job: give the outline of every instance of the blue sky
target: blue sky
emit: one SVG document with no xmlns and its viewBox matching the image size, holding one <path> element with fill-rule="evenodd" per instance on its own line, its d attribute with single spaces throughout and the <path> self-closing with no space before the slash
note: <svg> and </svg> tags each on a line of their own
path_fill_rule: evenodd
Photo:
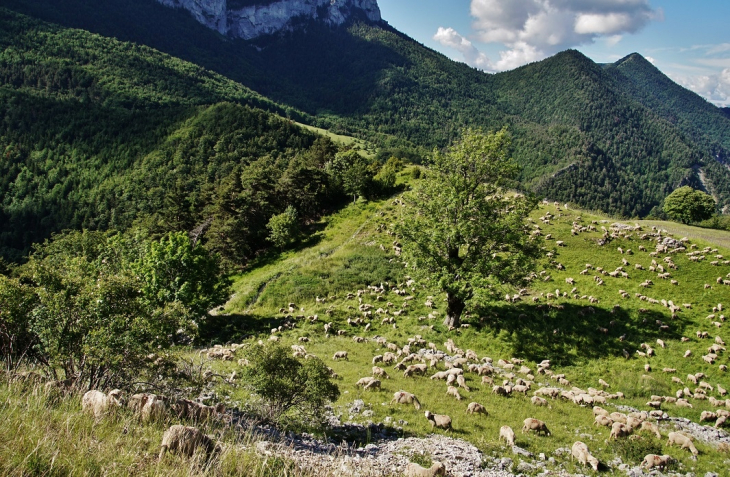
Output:
<svg viewBox="0 0 730 477">
<path fill-rule="evenodd" d="M 451 58 L 489 72 L 508 70 L 529 62 L 538 61 L 568 48 L 575 48 L 597 62 L 613 62 L 633 52 L 642 54 L 675 81 L 720 106 L 730 106 L 730 1 L 723 0 L 378 0 L 383 19 L 402 32 Z"/>
</svg>

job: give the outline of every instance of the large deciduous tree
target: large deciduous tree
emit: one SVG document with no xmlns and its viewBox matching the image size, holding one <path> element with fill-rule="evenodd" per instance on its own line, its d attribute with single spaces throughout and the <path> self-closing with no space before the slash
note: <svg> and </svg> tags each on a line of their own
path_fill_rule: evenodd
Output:
<svg viewBox="0 0 730 477">
<path fill-rule="evenodd" d="M 445 325 L 451 327 L 459 326 L 462 313 L 467 305 L 483 303 L 502 293 L 504 285 L 514 285 L 522 282 L 533 267 L 540 250 L 540 240 L 530 233 L 524 219 L 536 206 L 535 199 L 519 194 L 511 193 L 507 188 L 518 172 L 518 167 L 509 157 L 510 141 L 508 133 L 504 130 L 492 134 L 470 129 L 444 153 L 435 152 L 427 173 L 404 198 L 405 206 L 397 228 L 403 247 L 403 256 L 414 273 L 428 279 L 446 293 L 447 301 Z"/>
<path fill-rule="evenodd" d="M 716 205 L 712 196 L 688 186 L 683 186 L 673 191 L 670 195 L 665 198 L 663 211 L 672 219 L 687 224 L 693 222 L 698 222 L 710 218 L 715 213 Z"/>
</svg>

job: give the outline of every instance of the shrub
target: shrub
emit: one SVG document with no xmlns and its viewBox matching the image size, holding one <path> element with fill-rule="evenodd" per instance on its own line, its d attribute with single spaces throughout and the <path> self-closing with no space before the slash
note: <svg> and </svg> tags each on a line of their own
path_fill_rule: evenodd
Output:
<svg viewBox="0 0 730 477">
<path fill-rule="evenodd" d="M 644 436 L 635 435 L 630 439 L 626 438 L 622 439 L 617 439 L 610 442 L 610 447 L 614 453 L 618 455 L 625 461 L 636 463 L 640 463 L 646 455 L 653 454 L 662 455 L 662 448 L 661 443 L 652 438 Z"/>
<path fill-rule="evenodd" d="M 269 232 L 268 240 L 273 243 L 275 247 L 283 249 L 292 243 L 297 240 L 299 233 L 298 214 L 295 208 L 290 204 L 283 213 L 272 216 L 267 225 Z"/>
<path fill-rule="evenodd" d="M 292 357 L 289 350 L 275 343 L 268 343 L 262 346 L 254 345 L 248 349 L 246 354 L 250 364 L 244 371 L 244 381 L 248 383 L 252 391 L 264 400 L 263 416 L 278 423 L 289 411 L 298 410 L 308 415 L 320 414 L 326 404 L 337 399 L 340 394 L 338 387 L 331 380 L 329 369 L 319 358 L 312 358 L 301 361 Z"/>
</svg>

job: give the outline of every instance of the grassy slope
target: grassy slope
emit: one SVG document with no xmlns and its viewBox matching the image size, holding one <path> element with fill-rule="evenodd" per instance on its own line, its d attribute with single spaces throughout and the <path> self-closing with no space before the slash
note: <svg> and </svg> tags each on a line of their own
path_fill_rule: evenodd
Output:
<svg viewBox="0 0 730 477">
<path fill-rule="evenodd" d="M 355 399 L 363 399 L 375 413 L 370 419 L 378 423 L 389 416 L 407 421 L 404 433 L 421 435 L 431 431 L 422 414 L 409 407 L 388 406 L 393 392 L 402 389 L 415 393 L 427 409 L 453 417 L 456 436 L 469 440 L 490 454 L 511 455 L 497 440 L 500 425 L 507 424 L 518 430 L 524 417 L 536 417 L 547 422 L 554 435 L 548 438 L 517 434 L 517 444 L 537 454 L 571 446 L 579 433 L 603 463 L 616 455 L 607 442 L 608 429 L 594 427 L 591 409 L 553 400 L 550 408 L 534 408 L 526 397 L 499 398 L 491 394 L 489 386 L 482 386 L 477 375 L 466 374 L 471 389 L 460 403 L 445 395 L 445 384 L 424 378 L 403 378 L 400 372 L 386 367 L 392 379 L 384 380 L 381 391 L 364 392 L 354 385 L 358 378 L 370 375 L 372 356 L 386 352 L 373 341 L 358 345 L 352 341 L 353 334 L 370 338 L 380 335 L 401 346 L 416 333 L 443 349 L 444 340 L 452 337 L 458 346 L 495 359 L 515 357 L 527 359 L 530 368 L 543 359 L 552 359 L 554 372 L 564 372 L 575 386 L 596 388 L 600 377 L 612 384 L 610 391 L 623 391 L 626 395 L 625 404 L 648 410 L 645 404 L 652 394 L 673 395 L 678 387 L 661 369 L 670 366 L 683 381 L 688 373 L 703 371 L 709 383 L 730 387 L 730 380 L 717 367 L 704 364 L 700 358 L 712 341 L 693 338 L 698 329 L 730 340 L 725 328 L 716 329 L 706 318 L 712 306 L 729 298 L 730 289 L 714 283 L 717 276 L 730 273 L 730 266 L 713 267 L 708 260 L 693 264 L 682 253 L 672 256 L 680 269 L 671 272 L 679 287 L 657 278 L 654 272 L 634 270 L 635 262 L 648 268 L 652 258 L 647 252 L 637 252 L 640 244 L 653 251 L 653 243 L 632 238 L 616 240 L 604 247 L 595 246 L 604 218 L 566 210 L 543 230 L 566 243 L 556 258 L 567 270 L 547 269 L 553 280 L 535 282 L 531 295 L 570 289 L 564 278 L 574 277 L 579 294 L 598 297 L 594 314 L 578 315 L 590 305 L 586 299 L 561 299 L 562 311 L 526 300 L 518 305 L 496 304 L 490 315 L 468 318 L 471 328 L 449 333 L 441 326 L 439 313 L 445 309 L 438 298 L 435 312 L 422 306 L 428 294 L 441 298 L 436 292 L 417 285 L 405 318 L 397 317 L 397 328 L 381 324 L 377 314 L 369 332 L 346 325 L 347 317 L 358 317 L 357 300 L 344 300 L 344 295 L 366 285 L 389 281 L 385 276 L 364 277 L 350 273 L 350 259 L 367 257 L 383 273 L 392 272 L 391 278 L 403 278 L 389 261 L 392 257 L 375 246 L 381 243 L 388 247 L 393 238 L 375 231 L 377 225 L 393 222 L 395 211 L 391 201 L 355 205 L 333 218 L 318 244 L 243 275 L 236 281 L 236 295 L 225 312 L 254 318 L 262 335 L 281 322 L 278 308 L 292 301 L 302 308 L 301 314 L 321 317 L 314 324 L 301 322 L 294 331 L 281 334 L 284 345 L 294 344 L 299 336 L 311 337 L 306 350 L 323 358 L 343 378 L 340 384 L 343 393 L 335 409 L 347 420 L 349 404 Z M 709 446 L 698 444 L 701 454 L 698 463 L 691 462 L 688 453 L 665 447 L 665 440 L 646 439 L 681 460 L 684 470 L 718 470 L 726 458 Z M 629 279 L 604 277 L 605 286 L 596 286 L 592 274 L 579 276 L 587 261 L 610 271 L 622 264 L 621 258 L 629 259 Z M 636 299 L 634 292 L 658 299 L 671 299 L 677 304 L 692 303 L 693 309 L 680 311 L 678 320 L 671 320 L 667 308 Z M 693 401 L 694 409 L 682 409 L 670 404 L 663 405 L 668 414 L 698 421 L 701 411 L 712 409 L 707 401 Z M 585 225 L 596 219 L 599 232 L 570 236 L 571 223 L 580 215 Z M 634 353 L 643 341 L 657 349 L 657 357 L 623 359 L 622 348 Z M 679 226 L 676 230 L 703 248 L 706 230 Z M 473 400 L 485 404 L 491 416 L 472 418 L 465 414 L 466 405 Z M 389 299 L 399 308 L 404 299 L 388 292 L 383 303 L 366 294 L 364 302 L 384 307 Z M 325 337 L 322 321 L 333 321 L 336 329 L 346 330 L 346 337 Z M 333 362 L 330 357 L 337 350 L 349 351 L 349 362 Z M 660 332 L 654 322 L 659 319 L 670 324 L 670 332 Z M 619 246 L 637 251 L 634 255 L 621 255 L 616 251 Z M 649 277 L 656 283 L 647 290 L 638 284 Z M 314 297 L 337 296 L 324 304 L 317 304 Z M 617 290 L 625 288 L 632 298 L 622 300 Z M 668 342 L 665 350 L 655 344 L 657 337 Z M 727 242 L 730 233 L 709 236 Z M 551 206 L 542 208 L 536 216 L 548 211 L 560 214 Z M 538 376 L 537 383 L 556 384 L 547 378 Z M 681 358 L 686 348 L 694 352 L 690 359 Z M 646 361 L 655 369 L 650 374 L 643 371 Z M 721 248 L 718 252 L 730 257 L 730 248 Z M 609 327 L 608 335 L 600 334 L 598 327 Z M 661 223 L 663 228 L 675 230 L 675 224 Z M 680 336 L 690 336 L 690 343 L 680 343 Z M 609 312 L 616 303 L 621 306 L 614 314 Z M 709 291 L 702 288 L 706 282 L 714 285 Z M 626 333 L 626 342 L 617 338 Z"/>
</svg>

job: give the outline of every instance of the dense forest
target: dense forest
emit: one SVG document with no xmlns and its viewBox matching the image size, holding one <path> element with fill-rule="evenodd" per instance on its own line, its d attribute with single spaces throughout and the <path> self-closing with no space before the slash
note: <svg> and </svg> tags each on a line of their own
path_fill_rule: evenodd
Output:
<svg viewBox="0 0 730 477">
<path fill-rule="evenodd" d="M 31 244 L 63 229 L 123 229 L 136 225 L 158 232 L 198 229 L 212 247 L 240 265 L 266 245 L 266 220 L 292 205 L 304 224 L 345 196 L 324 167 L 338 153 L 337 147 L 294 125 L 290 119 L 365 139 L 379 148 L 380 163 L 392 155 L 421 162 L 433 148 L 446 147 L 466 125 L 492 131 L 506 126 L 513 138 L 513 155 L 522 167 L 520 186 L 541 195 L 626 217 L 660 215 L 663 198 L 685 184 L 710 191 L 722 207 L 730 205 L 729 135 L 730 119 L 725 112 L 675 84 L 637 54 L 610 65 L 598 65 L 574 50 L 509 72 L 489 75 L 452 61 L 405 36 L 383 22 L 375 25 L 357 21 L 337 29 L 310 23 L 293 32 L 250 41 L 230 40 L 198 24 L 185 11 L 165 8 L 153 1 L 8 0 L 0 11 L 0 141 L 4 159 L 0 163 L 0 246 L 5 257 L 18 260 Z"/>
</svg>

